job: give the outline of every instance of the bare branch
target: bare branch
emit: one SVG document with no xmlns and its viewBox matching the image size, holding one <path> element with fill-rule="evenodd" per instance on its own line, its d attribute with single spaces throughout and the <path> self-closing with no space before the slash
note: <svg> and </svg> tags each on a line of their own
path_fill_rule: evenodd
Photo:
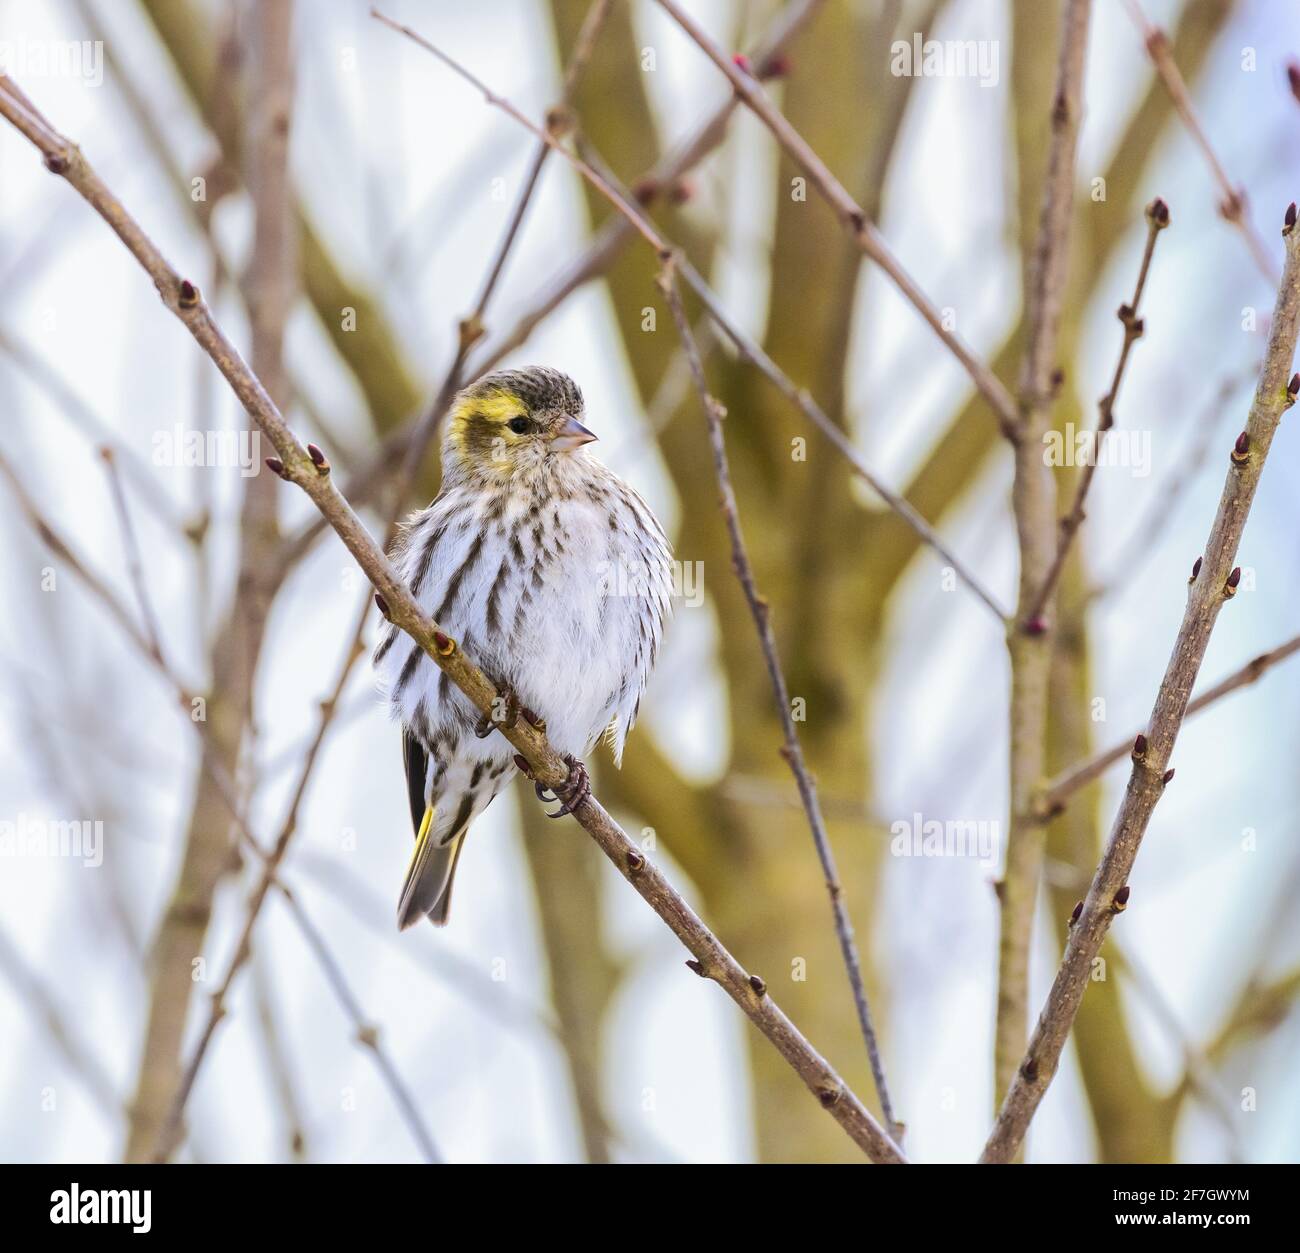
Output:
<svg viewBox="0 0 1300 1253">
<path fill-rule="evenodd" d="M 1286 257 L 1262 371 L 1245 429 L 1232 451 L 1226 482 L 1202 557 L 1195 565 L 1184 616 L 1145 732 L 1133 742 L 1131 775 L 1104 854 L 1070 935 L 1063 961 L 980 1160 L 996 1162 L 1009 1160 L 1015 1153 L 1056 1070 L 1096 957 L 1113 917 L 1127 905 L 1128 877 L 1155 807 L 1169 779 L 1168 764 L 1217 617 L 1224 604 L 1234 596 L 1241 571 L 1232 567 L 1274 434 L 1300 388 L 1300 374 L 1289 380 L 1300 324 L 1300 240 L 1294 203 L 1287 211 L 1284 233 Z"/>
<path fill-rule="evenodd" d="M 1054 550 L 1056 495 L 1054 475 L 1044 456 L 1043 438 L 1049 427 L 1058 340 L 1066 286 L 1074 196 L 1076 150 L 1083 109 L 1084 68 L 1091 0 L 1068 0 L 1061 21 L 1061 40 L 1050 115 L 1050 143 L 1038 232 L 1028 271 L 1026 302 L 1027 339 L 1018 382 L 1019 419 L 1011 435 L 1015 463 L 1012 498 L 1020 562 L 1018 601 L 1014 627 L 1007 636 L 1011 672 L 1009 780 L 1010 816 L 1004 870 L 999 886 L 1000 926 L 995 1052 L 996 1091 L 999 1098 L 1009 1085 L 1027 1036 L 1029 951 L 1044 848 L 1043 832 L 1032 816 L 1033 795 L 1045 771 L 1052 641 L 1048 619 L 1030 613 L 1039 589 L 1046 586 Z"/>
<path fill-rule="evenodd" d="M 1130 754 L 1137 730 L 1125 739 L 1093 757 L 1068 769 L 1049 782 L 1041 797 L 1039 815 L 1040 821 L 1046 821 L 1060 813 L 1068 799 L 1077 791 L 1103 774 L 1109 767 Z M 1189 718 L 1231 693 L 1254 683 L 1268 670 L 1300 651 L 1300 634 L 1271 650 L 1257 656 L 1221 681 L 1189 702 L 1184 717 Z"/>
<path fill-rule="evenodd" d="M 864 211 L 764 93 L 759 79 L 749 70 L 736 65 L 673 0 L 657 0 L 682 29 L 725 74 L 738 95 L 774 135 L 780 145 L 804 172 L 831 206 L 862 253 L 880 267 L 962 365 L 976 387 L 990 405 L 1002 428 L 1010 434 L 1017 422 L 1015 402 L 995 374 L 956 335 L 945 327 L 942 315 L 898 261 Z"/>
<path fill-rule="evenodd" d="M 1278 271 L 1264 240 L 1250 221 L 1244 189 L 1233 186 L 1215 152 L 1196 114 L 1187 85 L 1173 58 L 1168 37 L 1163 30 L 1149 23 L 1138 0 L 1125 0 L 1130 15 L 1142 34 L 1146 50 L 1178 113 L 1197 147 L 1202 153 L 1221 194 L 1219 209 L 1222 216 L 1242 233 L 1257 268 L 1267 282 L 1274 285 L 1278 282 Z"/>
<path fill-rule="evenodd" d="M 754 622 L 773 692 L 785 742 L 780 752 L 793 773 L 829 893 L 833 919 L 884 1118 L 894 1139 L 901 1140 L 903 1127 L 894 1115 L 865 987 L 855 938 L 814 782 L 808 770 L 792 716 L 790 696 L 770 622 L 770 606 L 758 590 L 744 538 L 722 428 L 725 410 L 709 390 L 701 358 L 676 286 L 674 259 L 670 253 L 662 259 L 658 285 L 670 307 L 706 418 L 723 516 L 731 542 L 732 564 Z"/>
<path fill-rule="evenodd" d="M 1056 554 L 1039 590 L 1021 621 L 1032 622 L 1043 616 L 1062 572 L 1073 540 L 1084 520 L 1086 500 L 1094 478 L 1103 440 L 1114 424 L 1114 404 L 1123 379 L 1132 346 L 1144 333 L 1144 320 L 1137 316 L 1158 234 L 1170 223 L 1168 209 L 1162 200 L 1156 199 L 1147 208 L 1148 235 L 1132 301 L 1119 307 L 1117 315 L 1124 329 L 1121 349 L 1109 389 L 1099 402 L 1099 418 L 1091 443 L 1092 454 L 1081 469 L 1071 510 L 1061 519 Z"/>
</svg>

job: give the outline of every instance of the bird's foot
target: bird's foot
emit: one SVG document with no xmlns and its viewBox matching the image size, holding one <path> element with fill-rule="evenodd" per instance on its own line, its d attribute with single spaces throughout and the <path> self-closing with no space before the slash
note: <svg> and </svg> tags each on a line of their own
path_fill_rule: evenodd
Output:
<svg viewBox="0 0 1300 1253">
<path fill-rule="evenodd" d="M 523 709 L 515 692 L 508 684 L 497 684 L 498 694 L 494 700 L 492 710 L 482 715 L 475 727 L 475 735 L 479 738 L 484 738 L 497 729 L 506 730 L 513 729 L 517 724 L 520 714 L 530 712 Z"/>
<path fill-rule="evenodd" d="M 591 796 L 590 780 L 585 764 L 567 753 L 564 758 L 569 767 L 569 773 L 564 783 L 554 787 L 554 799 L 561 801 L 561 807 L 547 816 L 553 819 L 571 814 Z M 537 785 L 539 798 L 541 784 Z"/>
</svg>

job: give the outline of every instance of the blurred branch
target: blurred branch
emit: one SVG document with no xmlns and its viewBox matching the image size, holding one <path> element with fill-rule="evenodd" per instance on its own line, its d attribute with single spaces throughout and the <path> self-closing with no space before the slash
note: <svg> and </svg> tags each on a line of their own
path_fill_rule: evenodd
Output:
<svg viewBox="0 0 1300 1253">
<path fill-rule="evenodd" d="M 1266 282 L 1275 285 L 1278 281 L 1277 268 L 1264 241 L 1249 219 L 1244 190 L 1232 185 L 1196 115 L 1186 83 L 1171 52 L 1169 40 L 1164 31 L 1148 23 L 1138 0 L 1125 0 L 1130 15 L 1142 34 L 1146 50 L 1179 115 L 1196 145 L 1204 157 L 1222 196 L 1219 208 L 1222 216 L 1241 231 L 1256 265 Z"/>
<path fill-rule="evenodd" d="M 1169 223 L 1169 212 L 1163 201 L 1156 198 L 1147 208 L 1148 235 L 1132 301 L 1120 306 L 1117 315 L 1124 329 L 1121 349 L 1108 391 L 1099 401 L 1099 418 L 1090 443 L 1091 455 L 1081 468 L 1072 507 L 1061 520 L 1056 554 L 1039 590 L 1023 618 L 1024 622 L 1035 621 L 1045 612 L 1063 568 L 1072 542 L 1084 520 L 1086 499 L 1094 478 L 1104 438 L 1114 425 L 1114 406 L 1133 344 L 1143 335 L 1144 321 L 1138 313 L 1157 237 Z"/>
<path fill-rule="evenodd" d="M 1079 915 L 1073 924 L 1066 952 L 1024 1058 L 1007 1093 L 981 1160 L 1008 1161 L 1016 1152 L 1055 1071 L 1097 955 L 1113 917 L 1127 906 L 1127 879 L 1155 807 L 1170 776 L 1166 770 L 1219 610 L 1235 593 L 1240 574 L 1232 565 L 1274 434 L 1300 387 L 1300 374 L 1288 381 L 1300 328 L 1300 232 L 1295 231 L 1296 209 L 1290 206 L 1283 230 L 1286 258 L 1263 367 L 1243 437 L 1234 449 L 1223 493 L 1202 557 L 1192 580 L 1183 620 L 1144 735 L 1138 735 L 1133 748 L 1133 770 L 1105 851 Z"/>
<path fill-rule="evenodd" d="M 700 356 L 676 287 L 673 255 L 669 252 L 663 259 L 658 285 L 668 303 L 690 367 L 707 423 L 722 511 L 732 550 L 732 566 L 743 591 L 757 632 L 783 732 L 784 743 L 781 752 L 794 777 L 829 893 L 834 923 L 883 1115 L 892 1137 L 900 1141 L 903 1129 L 893 1112 L 880 1051 L 863 981 L 861 964 L 834 857 L 813 780 L 807 768 L 793 718 L 791 700 L 770 623 L 770 607 L 757 588 L 743 533 L 722 430 L 725 411 L 709 390 Z"/>
<path fill-rule="evenodd" d="M 285 326 L 293 300 L 296 265 L 287 163 L 292 107 L 292 0 L 266 0 L 254 10 L 252 67 L 247 140 L 242 147 L 254 214 L 252 256 L 241 286 L 249 310 L 253 367 L 278 406 L 288 405 L 288 382 L 282 356 Z M 206 942 L 217 884 L 232 865 L 230 828 L 208 784 L 216 775 L 200 767 L 174 894 L 155 938 L 148 1021 L 140 1053 L 126 1154 L 129 1161 L 146 1160 L 164 1136 L 163 1122 L 179 1081 L 184 1030 L 194 986 L 189 964 Z M 261 473 L 243 480 L 235 596 L 211 649 L 212 684 L 208 712 L 213 733 L 203 739 L 203 755 L 215 754 L 225 773 L 237 776 L 244 745 L 255 735 L 255 681 L 275 586 L 268 578 L 279 541 L 276 483 Z"/>
<path fill-rule="evenodd" d="M 1064 771 L 1047 784 L 1039 801 L 1039 819 L 1046 820 L 1060 812 L 1069 798 L 1079 789 L 1100 776 L 1112 765 L 1131 753 L 1136 732 L 1101 753 Z M 1232 692 L 1255 683 L 1266 671 L 1300 651 L 1300 634 L 1266 652 L 1258 655 L 1214 686 L 1190 700 L 1183 715 L 1186 720 Z"/>
<path fill-rule="evenodd" d="M 1040 588 L 1050 604 L 1051 588 L 1047 581 L 1053 559 L 1056 499 L 1055 481 L 1043 449 L 1055 390 L 1053 379 L 1068 271 L 1077 143 L 1083 108 L 1083 81 L 1092 0 L 1069 0 L 1061 20 L 1060 48 L 1050 112 L 1051 130 L 1037 238 L 1027 273 L 1025 349 L 1018 384 L 1019 415 L 1011 435 L 1015 463 L 1012 499 L 1020 561 L 1018 606 L 1007 640 L 1011 671 L 1009 779 L 1010 817 L 1004 872 L 999 884 L 1000 930 L 995 1051 L 996 1094 L 999 1099 L 1008 1088 L 1027 1035 L 1029 952 L 1044 849 L 1043 831 L 1032 819 L 1032 798 L 1046 769 L 1048 696 L 1053 641 L 1047 619 L 1033 611 Z"/>
<path fill-rule="evenodd" d="M 425 1160 L 434 1163 L 441 1162 L 441 1157 L 418 1111 L 413 1096 L 380 1041 L 378 1027 L 368 1020 L 360 1004 L 352 992 L 342 971 L 320 933 L 305 912 L 294 894 L 280 883 L 280 893 L 324 972 L 338 1001 L 353 1025 L 357 1043 L 370 1052 Z"/>
<path fill-rule="evenodd" d="M 257 1022 L 270 1079 L 278 1094 L 286 1127 L 289 1151 L 294 1161 L 303 1162 L 308 1158 L 306 1135 L 294 1063 L 285 1046 L 276 1014 L 276 997 L 267 963 L 255 955 L 251 972 Z"/>
<path fill-rule="evenodd" d="M 709 38 L 702 28 L 672 0 L 657 0 L 661 6 L 727 77 L 736 93 L 771 131 L 780 145 L 806 174 L 835 212 L 862 253 L 879 266 L 956 357 L 997 416 L 1001 427 L 1009 433 L 1018 420 L 1014 402 L 1000 380 L 946 327 L 941 313 L 911 279 L 859 205 L 771 102 L 751 70 L 734 64 Z"/>
<path fill-rule="evenodd" d="M 81 151 L 51 127 L 7 77 L 0 74 L 0 112 L 42 152 L 47 168 L 63 177 L 106 222 L 151 277 L 167 309 L 179 319 L 220 370 L 278 454 L 274 470 L 302 489 L 323 513 L 379 593 L 388 618 L 415 640 L 479 711 L 488 713 L 499 696 L 494 686 L 423 611 L 354 512 L 332 484 L 325 459 L 316 460 L 297 440 L 270 396 L 217 325 L 196 288 L 177 274 L 143 230 L 92 170 Z M 772 1001 L 761 978 L 748 974 L 591 795 L 573 813 L 616 867 L 693 954 L 696 973 L 716 981 L 775 1046 L 830 1115 L 874 1161 L 903 1161 L 902 1154 L 851 1090 Z M 497 728 L 518 751 L 530 774 L 547 788 L 564 784 L 569 766 L 525 718 L 513 728 Z"/>
</svg>

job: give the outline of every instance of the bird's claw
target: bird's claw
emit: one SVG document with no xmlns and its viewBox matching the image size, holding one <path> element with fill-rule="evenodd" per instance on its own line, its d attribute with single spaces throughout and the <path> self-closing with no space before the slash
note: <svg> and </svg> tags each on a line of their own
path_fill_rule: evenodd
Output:
<svg viewBox="0 0 1300 1253">
<path fill-rule="evenodd" d="M 564 783 L 553 788 L 554 798 L 561 802 L 561 807 L 547 816 L 553 819 L 571 814 L 588 799 L 591 793 L 590 779 L 585 764 L 567 753 L 564 758 L 569 767 L 569 772 Z M 541 798 L 541 785 L 537 784 L 538 794 Z"/>
</svg>

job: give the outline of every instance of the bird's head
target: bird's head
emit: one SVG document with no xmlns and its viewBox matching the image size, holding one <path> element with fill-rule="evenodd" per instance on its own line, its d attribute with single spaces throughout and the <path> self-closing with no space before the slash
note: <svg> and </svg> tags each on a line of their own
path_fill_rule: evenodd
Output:
<svg viewBox="0 0 1300 1253">
<path fill-rule="evenodd" d="M 544 366 L 490 373 L 458 394 L 451 407 L 444 444 L 444 471 L 484 475 L 501 480 L 542 469 L 551 458 L 572 456 L 597 437 L 581 423 L 585 405 L 579 388 L 567 375 Z"/>
</svg>

